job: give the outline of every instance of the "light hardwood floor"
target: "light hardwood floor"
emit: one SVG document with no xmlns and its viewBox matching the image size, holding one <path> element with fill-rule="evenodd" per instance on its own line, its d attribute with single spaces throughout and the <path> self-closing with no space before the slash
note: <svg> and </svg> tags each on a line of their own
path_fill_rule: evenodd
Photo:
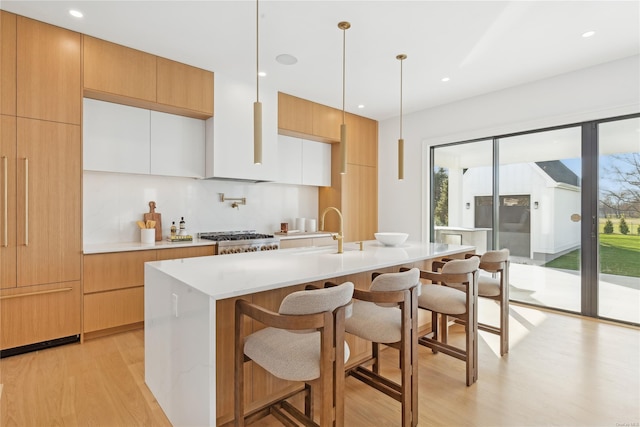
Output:
<svg viewBox="0 0 640 427">
<path fill-rule="evenodd" d="M 587 319 L 511 305 L 511 349 L 507 356 L 499 358 L 497 336 L 481 333 L 479 344 L 479 381 L 470 387 L 465 386 L 463 362 L 421 347 L 419 371 L 420 391 L 419 426 L 638 426 L 640 421 L 640 330 Z M 142 329 L 87 341 L 83 344 L 69 345 L 0 360 L 1 426 L 166 426 L 170 424 L 144 383 L 144 335 Z M 346 406 L 346 426 L 398 426 L 400 421 L 399 403 L 351 378 L 347 378 Z M 396 375 L 397 352 L 385 349 L 384 369 L 390 375 Z M 255 424 L 261 426 L 279 425 L 268 417 Z M 453 340 L 463 335 L 453 326 Z M 479 308 L 486 313 L 492 307 L 485 305 Z"/>
</svg>

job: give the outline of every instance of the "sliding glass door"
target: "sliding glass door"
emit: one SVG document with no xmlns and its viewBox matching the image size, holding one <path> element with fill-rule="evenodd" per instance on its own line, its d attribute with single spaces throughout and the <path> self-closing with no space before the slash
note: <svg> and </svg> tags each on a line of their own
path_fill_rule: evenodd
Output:
<svg viewBox="0 0 640 427">
<path fill-rule="evenodd" d="M 640 323 L 640 158 L 640 117 L 606 120 L 432 147 L 431 152 L 431 241 L 474 245 L 479 253 L 495 248 L 509 248 L 511 254 L 510 297 L 514 301 L 636 324 Z"/>
<path fill-rule="evenodd" d="M 499 205 L 497 239 L 500 248 L 509 248 L 511 255 L 511 300 L 580 313 L 581 301 L 581 273 L 580 269 L 581 241 L 581 126 L 572 127 L 501 138 L 497 138 L 499 189 L 500 201 Z"/>
<path fill-rule="evenodd" d="M 602 317 L 634 323 L 640 323 L 640 117 L 623 120 L 607 122 L 598 124 L 599 148 L 599 200 L 598 223 L 599 245 L 598 313 Z"/>
</svg>

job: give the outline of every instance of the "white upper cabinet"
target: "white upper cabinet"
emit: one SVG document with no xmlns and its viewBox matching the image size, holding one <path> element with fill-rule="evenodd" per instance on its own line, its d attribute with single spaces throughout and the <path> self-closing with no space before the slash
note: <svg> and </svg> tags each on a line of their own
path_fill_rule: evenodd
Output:
<svg viewBox="0 0 640 427">
<path fill-rule="evenodd" d="M 156 175 L 190 177 L 202 178 L 205 174 L 205 122 L 202 120 L 154 111 L 151 111 L 151 164 L 150 173 Z"/>
<path fill-rule="evenodd" d="M 331 186 L 331 144 L 307 140 L 302 140 L 302 184 L 314 186 Z"/>
<path fill-rule="evenodd" d="M 146 174 L 150 173 L 150 111 L 143 109 L 89 99 L 85 98 L 83 110 L 83 168 L 86 170 Z"/>
<path fill-rule="evenodd" d="M 188 177 L 203 177 L 205 172 L 205 122 L 201 120 L 112 103 L 85 98 L 83 116 L 83 143 L 84 163 L 82 167 L 86 170 Z"/>
<path fill-rule="evenodd" d="M 279 183 L 315 186 L 331 186 L 331 145 L 329 144 L 282 135 L 278 135 Z"/>
<path fill-rule="evenodd" d="M 210 126 L 211 131 L 207 134 L 206 165 L 206 177 L 211 178 L 262 181 L 277 181 L 278 171 L 277 123 L 278 101 L 277 90 L 267 87 L 267 81 L 260 81 L 260 101 L 262 105 L 262 164 L 254 164 L 253 104 L 256 99 L 256 78 L 242 80 L 238 76 L 231 77 L 220 72 L 215 72 L 215 125 Z M 252 72 L 245 77 L 256 76 Z"/>
<path fill-rule="evenodd" d="M 301 161 L 302 157 L 302 148 L 301 139 L 283 135 L 278 135 L 278 149 L 279 171 L 279 175 L 278 182 L 282 183 L 302 185 L 302 165 Z"/>
</svg>

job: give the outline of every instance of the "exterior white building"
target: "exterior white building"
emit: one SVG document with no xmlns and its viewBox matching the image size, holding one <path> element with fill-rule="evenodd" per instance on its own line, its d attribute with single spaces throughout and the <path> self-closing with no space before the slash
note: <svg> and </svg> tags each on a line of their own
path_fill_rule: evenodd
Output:
<svg viewBox="0 0 640 427">
<path fill-rule="evenodd" d="M 548 261 L 579 247 L 580 241 L 580 220 L 574 214 L 580 214 L 581 196 L 578 177 L 559 161 L 550 161 L 500 165 L 500 213 L 499 246 L 509 248 L 514 256 L 530 258 L 537 261 Z M 458 211 L 462 223 L 456 224 L 450 221 L 458 215 L 450 215 L 449 225 L 458 225 L 465 228 L 483 228 L 491 225 L 491 208 L 490 203 L 492 180 L 490 167 L 474 167 L 466 170 L 462 175 L 460 186 L 449 185 L 449 212 Z M 451 177 L 456 172 L 449 170 L 450 182 L 456 182 Z"/>
</svg>

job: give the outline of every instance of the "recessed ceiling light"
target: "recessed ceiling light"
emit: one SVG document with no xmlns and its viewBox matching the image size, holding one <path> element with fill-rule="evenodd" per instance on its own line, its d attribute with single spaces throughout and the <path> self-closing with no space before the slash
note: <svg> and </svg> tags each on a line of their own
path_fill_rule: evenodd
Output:
<svg viewBox="0 0 640 427">
<path fill-rule="evenodd" d="M 263 77 L 265 77 L 267 75 L 266 72 L 260 71 L 262 72 L 258 72 L 258 76 Z"/>
<path fill-rule="evenodd" d="M 70 10 L 69 9 L 69 14 L 74 17 L 77 18 L 81 18 L 83 17 L 83 13 L 77 10 L 72 10 L 74 9 Z"/>
<path fill-rule="evenodd" d="M 449 77 L 445 77 L 441 79 L 442 82 L 446 82 L 450 81 L 450 78 Z"/>
<path fill-rule="evenodd" d="M 288 54 L 281 54 L 276 57 L 276 61 L 281 64 L 286 65 L 292 65 L 298 62 L 297 58 L 292 55 Z"/>
<path fill-rule="evenodd" d="M 595 33 L 595 31 L 588 31 L 582 34 L 583 39 L 584 38 L 587 38 L 592 37 Z"/>
<path fill-rule="evenodd" d="M 358 107 L 359 109 L 363 109 L 365 106 L 363 104 L 359 104 Z"/>
</svg>

